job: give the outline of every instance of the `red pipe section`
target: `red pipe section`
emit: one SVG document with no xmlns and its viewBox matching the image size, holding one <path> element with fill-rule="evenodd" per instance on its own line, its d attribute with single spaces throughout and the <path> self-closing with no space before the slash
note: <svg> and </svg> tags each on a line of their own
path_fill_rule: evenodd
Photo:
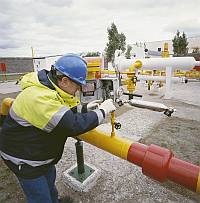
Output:
<svg viewBox="0 0 200 203">
<path fill-rule="evenodd" d="M 173 181 L 186 187 L 194 191 L 196 191 L 198 176 L 200 172 L 200 167 L 197 166 L 179 159 L 173 157 L 170 162 L 169 166 L 168 175 L 168 179 Z"/>
<path fill-rule="evenodd" d="M 200 171 L 200 167 L 187 162 L 181 160 L 174 157 L 173 153 L 169 150 L 152 144 L 152 145 L 148 146 L 138 143 L 133 143 L 130 147 L 128 153 L 127 160 L 141 167 L 142 167 L 142 173 L 152 178 L 161 182 L 163 182 L 167 180 L 168 179 L 184 186 L 196 192 L 198 178 Z"/>
</svg>

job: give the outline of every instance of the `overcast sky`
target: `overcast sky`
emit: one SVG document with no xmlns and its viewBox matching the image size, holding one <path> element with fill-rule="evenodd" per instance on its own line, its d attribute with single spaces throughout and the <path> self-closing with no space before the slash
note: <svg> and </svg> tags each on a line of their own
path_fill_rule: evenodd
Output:
<svg viewBox="0 0 200 203">
<path fill-rule="evenodd" d="M 200 35 L 200 0 L 0 0 L 0 57 L 5 56 L 31 56 L 31 47 L 34 47 L 36 56 L 45 56 L 55 54 L 62 54 L 71 52 L 103 51 L 106 46 L 107 41 L 107 29 L 113 21 L 117 27 L 119 32 L 125 33 L 127 43 L 155 41 L 172 39 L 178 29 L 185 32 L 188 37 L 193 36 Z"/>
</svg>

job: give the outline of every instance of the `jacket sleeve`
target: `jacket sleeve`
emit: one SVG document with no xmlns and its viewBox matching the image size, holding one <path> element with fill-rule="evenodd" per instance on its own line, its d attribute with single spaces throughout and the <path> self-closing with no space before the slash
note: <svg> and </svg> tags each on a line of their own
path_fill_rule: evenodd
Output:
<svg viewBox="0 0 200 203">
<path fill-rule="evenodd" d="M 82 104 L 84 105 L 79 104 L 79 105 L 71 108 L 72 111 L 75 112 L 87 113 L 87 104 Z"/>
<path fill-rule="evenodd" d="M 87 113 L 75 113 L 71 110 L 67 111 L 63 116 L 57 125 L 52 132 L 53 134 L 54 132 L 57 134 L 66 134 L 66 136 L 74 137 L 84 133 L 98 126 L 104 120 L 105 114 L 103 110 L 96 109 L 98 110 L 91 111 Z"/>
</svg>

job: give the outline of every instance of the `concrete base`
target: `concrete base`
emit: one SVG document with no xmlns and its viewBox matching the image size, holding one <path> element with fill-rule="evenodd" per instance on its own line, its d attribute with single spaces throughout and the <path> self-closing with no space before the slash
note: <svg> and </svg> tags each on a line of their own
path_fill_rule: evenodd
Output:
<svg viewBox="0 0 200 203">
<path fill-rule="evenodd" d="M 86 166 L 90 168 L 92 172 L 88 177 L 81 181 L 81 180 L 76 178 L 74 175 L 72 177 L 72 171 L 75 171 L 77 166 L 77 164 L 74 165 L 65 171 L 63 175 L 64 175 L 64 182 L 71 187 L 72 187 L 73 190 L 83 192 L 88 192 L 96 183 L 101 174 L 99 169 L 98 169 L 94 166 L 90 164 L 86 163 L 85 164 Z"/>
</svg>

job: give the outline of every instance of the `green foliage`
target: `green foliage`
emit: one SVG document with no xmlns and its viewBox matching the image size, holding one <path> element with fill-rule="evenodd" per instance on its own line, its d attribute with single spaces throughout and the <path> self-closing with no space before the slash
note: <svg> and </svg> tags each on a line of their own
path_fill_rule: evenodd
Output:
<svg viewBox="0 0 200 203">
<path fill-rule="evenodd" d="M 101 53 L 99 52 L 88 52 L 83 56 L 88 57 L 95 57 L 100 56 Z"/>
<path fill-rule="evenodd" d="M 126 58 L 129 59 L 131 58 L 131 53 L 132 47 L 129 45 L 127 45 L 127 49 L 125 55 Z"/>
<path fill-rule="evenodd" d="M 173 43 L 173 47 L 174 55 L 177 56 L 184 56 L 188 54 L 188 47 L 187 49 L 188 44 L 186 35 L 183 31 L 182 37 L 179 31 L 178 30 L 175 36 L 172 41 Z"/>
<path fill-rule="evenodd" d="M 106 58 L 108 62 L 112 61 L 113 63 L 114 58 L 114 54 L 117 49 L 122 50 L 124 52 L 126 49 L 126 36 L 122 33 L 119 34 L 116 26 L 114 23 L 112 23 L 110 28 L 107 28 L 108 35 L 108 39 L 109 43 L 108 41 L 107 46 L 105 49 L 106 54 Z"/>
<path fill-rule="evenodd" d="M 200 48 L 198 47 L 194 47 L 192 53 L 200 54 Z"/>
</svg>

